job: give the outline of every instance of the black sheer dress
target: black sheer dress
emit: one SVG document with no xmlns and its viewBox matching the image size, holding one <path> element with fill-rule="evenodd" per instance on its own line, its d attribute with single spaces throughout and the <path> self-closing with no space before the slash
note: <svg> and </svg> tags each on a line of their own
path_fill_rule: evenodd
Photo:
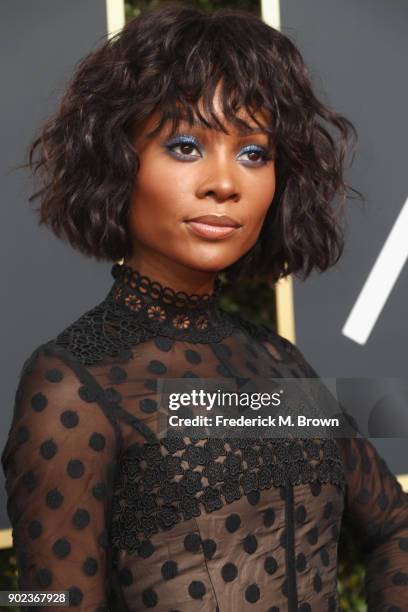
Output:
<svg viewBox="0 0 408 612">
<path fill-rule="evenodd" d="M 70 607 L 86 611 L 234 612 L 241 610 L 259 612 L 334 612 L 340 609 L 337 597 L 337 544 L 342 520 L 352 527 L 365 554 L 368 609 L 373 612 L 408 611 L 408 496 L 370 442 L 364 438 L 318 439 L 196 439 L 173 435 L 157 438 L 157 378 L 292 377 L 317 377 L 298 349 L 271 329 L 223 312 L 218 305 L 218 289 L 208 297 L 177 294 L 124 265 L 113 265 L 114 284 L 105 299 L 53 339 L 39 346 L 24 363 L 16 393 L 13 419 L 2 457 L 21 590 L 69 591 Z"/>
</svg>

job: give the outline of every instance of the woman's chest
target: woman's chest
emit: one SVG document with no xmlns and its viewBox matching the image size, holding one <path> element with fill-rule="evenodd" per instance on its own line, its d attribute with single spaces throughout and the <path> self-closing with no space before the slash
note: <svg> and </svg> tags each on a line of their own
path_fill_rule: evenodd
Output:
<svg viewBox="0 0 408 612">
<path fill-rule="evenodd" d="M 211 529 L 219 530 L 225 513 L 238 503 L 241 522 L 261 527 L 268 521 L 278 527 L 290 518 L 299 536 L 313 545 L 313 530 L 318 524 L 322 529 L 325 519 L 334 524 L 342 513 L 344 482 L 343 468 L 334 439 L 228 439 L 190 439 L 174 434 L 156 443 L 133 444 L 124 453 L 119 461 L 114 489 L 112 523 L 113 542 L 119 547 L 125 546 L 130 553 L 137 550 L 141 543 L 155 534 L 172 530 L 178 525 L 193 520 L 200 521 Z M 267 506 L 258 505 L 261 496 Z M 286 516 L 285 521 L 279 519 L 283 512 Z"/>
</svg>

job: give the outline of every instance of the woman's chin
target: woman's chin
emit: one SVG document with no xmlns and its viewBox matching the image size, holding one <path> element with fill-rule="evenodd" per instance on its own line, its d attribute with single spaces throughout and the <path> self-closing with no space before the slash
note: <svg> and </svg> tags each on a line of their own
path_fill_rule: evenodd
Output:
<svg viewBox="0 0 408 612">
<path fill-rule="evenodd" d="M 194 258 L 194 260 L 189 263 L 189 267 L 198 270 L 196 271 L 217 273 L 227 268 L 237 261 L 238 258 L 219 258 L 211 258 L 207 259 L 201 258 Z"/>
</svg>

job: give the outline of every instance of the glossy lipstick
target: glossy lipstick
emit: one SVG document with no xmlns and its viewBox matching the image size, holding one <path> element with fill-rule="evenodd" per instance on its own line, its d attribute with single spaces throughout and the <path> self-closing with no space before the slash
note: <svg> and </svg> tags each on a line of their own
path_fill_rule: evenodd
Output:
<svg viewBox="0 0 408 612">
<path fill-rule="evenodd" d="M 196 234 L 207 239 L 216 240 L 224 238 L 230 235 L 242 226 L 239 222 L 232 218 L 222 215 L 206 215 L 187 220 L 186 222 L 190 229 L 192 231 Z"/>
</svg>

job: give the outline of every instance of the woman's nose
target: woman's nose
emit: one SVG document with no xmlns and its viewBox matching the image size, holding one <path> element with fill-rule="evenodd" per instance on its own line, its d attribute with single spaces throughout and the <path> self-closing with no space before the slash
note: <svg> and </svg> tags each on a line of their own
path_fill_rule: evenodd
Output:
<svg viewBox="0 0 408 612">
<path fill-rule="evenodd" d="M 200 165 L 203 172 L 203 180 L 200 182 L 197 194 L 199 198 L 212 198 L 217 202 L 224 202 L 228 200 L 235 201 L 239 201 L 240 197 L 240 190 L 237 173 L 235 168 L 236 162 L 229 159 L 224 155 L 218 155 L 209 160 L 207 159 L 205 164 Z"/>
</svg>

